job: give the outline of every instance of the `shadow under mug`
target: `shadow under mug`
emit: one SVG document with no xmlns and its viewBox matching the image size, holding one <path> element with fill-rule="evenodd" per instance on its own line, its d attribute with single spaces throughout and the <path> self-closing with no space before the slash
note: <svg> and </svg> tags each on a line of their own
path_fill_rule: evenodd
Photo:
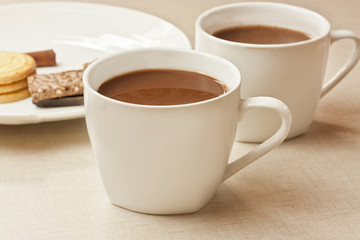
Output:
<svg viewBox="0 0 360 240">
<path fill-rule="evenodd" d="M 157 48 L 147 48 L 121 52 L 96 61 L 87 68 L 84 74 L 85 117 L 92 148 L 107 195 L 114 204 L 134 211 L 152 214 L 175 214 L 195 212 L 202 208 L 214 195 L 218 186 L 225 180 L 252 162 L 279 145 L 286 137 L 290 128 L 291 118 L 289 110 L 283 102 L 270 97 L 258 97 L 241 99 L 239 95 L 241 78 L 238 69 L 228 61 L 220 57 L 191 50 L 176 50 Z M 104 81 L 121 74 L 137 70 L 162 68 L 192 71 L 205 74 L 221 81 L 229 88 L 228 92 L 215 98 L 204 101 L 180 105 L 155 106 L 134 104 L 118 101 L 99 94 L 96 90 Z M 281 127 L 273 136 L 243 156 L 232 162 L 228 163 L 234 140 L 238 121 L 250 111 L 262 108 L 275 112 L 282 120 Z"/>
<path fill-rule="evenodd" d="M 327 93 L 346 76 L 349 71 L 353 68 L 360 58 L 360 38 L 350 31 L 345 30 L 331 31 L 329 22 L 319 14 L 307 9 L 286 4 L 263 2 L 243 2 L 216 7 L 206 11 L 199 16 L 196 22 L 196 50 L 209 53 L 228 59 L 239 68 L 242 75 L 241 97 L 245 98 L 257 96 L 271 96 L 283 101 L 290 109 L 292 116 L 292 125 L 287 139 L 306 133 L 313 119 L 319 99 Z M 216 31 L 227 28 L 242 25 L 246 26 L 261 25 L 281 27 L 296 30 L 308 34 L 311 38 L 305 41 L 282 44 L 254 44 L 234 42 L 218 38 L 211 35 Z M 273 134 L 280 125 L 280 120 L 276 115 L 266 110 L 255 110 L 245 116 L 238 126 L 236 140 L 248 142 L 259 142 L 263 141 Z M 341 39 L 351 39 L 356 44 L 351 56 L 344 66 L 328 81 L 323 84 L 330 44 Z"/>
</svg>

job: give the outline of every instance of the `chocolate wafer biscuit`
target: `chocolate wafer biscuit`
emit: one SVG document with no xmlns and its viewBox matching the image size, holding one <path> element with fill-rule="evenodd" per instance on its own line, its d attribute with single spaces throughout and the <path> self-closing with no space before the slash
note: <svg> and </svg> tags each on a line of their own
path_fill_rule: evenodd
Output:
<svg viewBox="0 0 360 240">
<path fill-rule="evenodd" d="M 83 81 L 82 83 L 83 70 L 71 70 L 69 71 L 61 72 L 57 73 L 43 74 L 38 74 L 32 75 L 28 77 L 28 85 L 32 98 L 33 103 L 40 107 L 49 107 L 67 105 L 78 105 L 84 103 L 81 101 L 79 101 L 79 96 L 82 96 L 83 92 Z M 73 103 L 71 103 L 71 97 L 76 95 L 76 101 Z M 61 103 L 62 99 L 64 99 L 64 104 Z"/>
</svg>

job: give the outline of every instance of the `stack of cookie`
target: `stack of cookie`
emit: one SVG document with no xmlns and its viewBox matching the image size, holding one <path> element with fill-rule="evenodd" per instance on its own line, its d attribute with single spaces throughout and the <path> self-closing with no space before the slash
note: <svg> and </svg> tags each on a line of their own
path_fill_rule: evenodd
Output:
<svg viewBox="0 0 360 240">
<path fill-rule="evenodd" d="M 28 90 L 27 77 L 36 72 L 36 64 L 34 60 L 31 56 L 25 54 L 10 52 L 0 52 L 0 103 L 5 103 L 12 102 L 27 98 L 31 95 Z"/>
</svg>

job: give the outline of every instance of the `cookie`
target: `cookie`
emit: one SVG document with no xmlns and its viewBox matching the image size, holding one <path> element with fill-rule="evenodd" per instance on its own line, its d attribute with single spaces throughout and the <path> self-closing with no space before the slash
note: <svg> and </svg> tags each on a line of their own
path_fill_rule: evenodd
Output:
<svg viewBox="0 0 360 240">
<path fill-rule="evenodd" d="M 23 79 L 12 83 L 6 84 L 4 84 L 0 85 L 0 94 L 5 93 L 7 93 L 20 90 L 24 88 L 27 88 L 27 79 Z"/>
<path fill-rule="evenodd" d="M 8 84 L 24 79 L 34 72 L 36 68 L 36 64 L 34 60 L 31 56 L 25 54 L 12 52 L 8 52 L 0 51 L 0 85 Z"/>
<path fill-rule="evenodd" d="M 8 103 L 21 100 L 26 98 L 30 96 L 30 93 L 27 88 L 23 88 L 25 89 L 19 89 L 21 90 L 5 93 L 0 94 L 0 103 Z"/>
<path fill-rule="evenodd" d="M 82 83 L 83 70 L 72 70 L 68 71 L 56 73 L 44 74 L 35 74 L 28 77 L 28 84 L 29 90 L 31 94 L 33 103 L 42 106 L 39 102 L 51 99 L 60 99 L 66 97 L 77 96 L 83 94 L 83 81 Z"/>
</svg>

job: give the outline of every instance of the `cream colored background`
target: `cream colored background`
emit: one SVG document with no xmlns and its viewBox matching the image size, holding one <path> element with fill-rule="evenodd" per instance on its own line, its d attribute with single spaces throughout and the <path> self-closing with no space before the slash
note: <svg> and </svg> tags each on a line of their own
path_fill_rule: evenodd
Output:
<svg viewBox="0 0 360 240">
<path fill-rule="evenodd" d="M 221 185 L 213 200 L 204 208 L 195 214 L 174 216 L 154 216 L 135 213 L 113 206 L 108 200 L 101 184 L 91 150 L 84 119 L 29 125 L 12 126 L 0 125 L 0 239 L 184 239 L 360 239 L 360 63 L 342 83 L 321 100 L 312 126 L 307 134 L 285 142 L 278 148 Z M 193 44 L 195 18 L 205 10 L 214 6 L 236 1 L 215 0 L 107 0 L 98 2 L 136 9 L 161 17 L 173 23 L 186 33 Z M 346 28 L 360 35 L 360 0 L 288 0 L 280 1 L 305 7 L 318 12 L 328 18 L 334 29 Z M 328 75 L 334 73 L 348 55 L 352 46 L 350 42 L 344 41 L 335 44 L 331 52 Z M 251 144 L 234 143 L 234 156 L 252 148 Z M 0 0 L 0 4 L 19 2 L 11 0 Z"/>
</svg>

